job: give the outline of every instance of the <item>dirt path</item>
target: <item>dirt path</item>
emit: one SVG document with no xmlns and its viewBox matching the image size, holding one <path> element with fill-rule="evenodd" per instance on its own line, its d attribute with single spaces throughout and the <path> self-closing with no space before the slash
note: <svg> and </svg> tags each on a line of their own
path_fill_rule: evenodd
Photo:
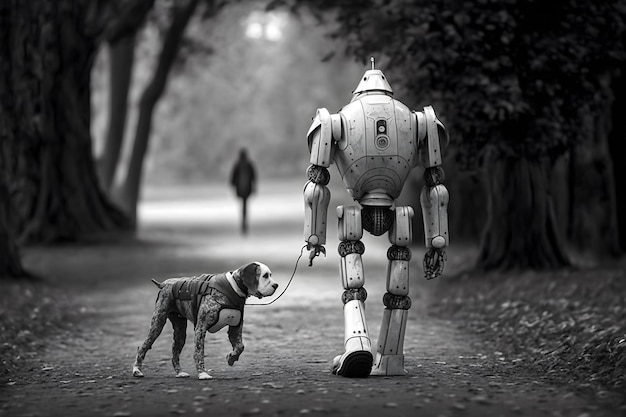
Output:
<svg viewBox="0 0 626 417">
<path fill-rule="evenodd" d="M 73 294 L 74 307 L 83 315 L 78 327 L 49 339 L 46 350 L 29 362 L 25 371 L 0 390 L 0 416 L 162 416 L 186 414 L 220 416 L 291 416 L 302 415 L 357 416 L 571 416 L 575 417 L 618 416 L 620 411 L 612 411 L 561 386 L 552 386 L 541 376 L 526 369 L 523 361 L 506 357 L 476 337 L 459 331 L 455 324 L 428 316 L 429 293 L 436 282 L 419 279 L 421 254 L 415 249 L 411 295 L 413 302 L 406 333 L 405 348 L 407 377 L 347 379 L 330 374 L 330 359 L 341 351 L 343 339 L 341 292 L 334 230 L 329 230 L 328 258 L 316 260 L 315 268 L 308 268 L 304 258 L 291 286 L 280 300 L 269 306 L 247 306 L 244 333 L 245 352 L 233 368 L 224 360 L 230 348 L 225 331 L 206 337 L 206 361 L 214 380 L 196 381 L 192 364 L 191 325 L 181 361 L 193 378 L 176 380 L 170 362 L 171 329 L 168 325 L 147 356 L 144 379 L 133 378 L 130 372 L 136 349 L 146 333 L 157 290 L 148 279 L 228 270 L 255 258 L 269 265 L 282 286 L 287 283 L 302 244 L 299 194 L 277 185 L 252 203 L 250 236 L 238 237 L 235 201 L 223 195 L 216 200 L 180 198 L 174 202 L 151 200 L 142 207 L 143 220 L 140 243 L 102 247 L 62 247 L 51 250 L 33 249 L 26 254 L 30 265 Z M 366 250 L 364 257 L 369 297 L 366 306 L 370 333 L 376 338 L 382 314 L 382 295 L 384 289 L 386 238 L 365 238 Z M 453 248 L 449 252 L 448 272 L 460 267 L 463 256 Z M 271 217 L 265 209 L 278 200 L 279 212 Z"/>
</svg>

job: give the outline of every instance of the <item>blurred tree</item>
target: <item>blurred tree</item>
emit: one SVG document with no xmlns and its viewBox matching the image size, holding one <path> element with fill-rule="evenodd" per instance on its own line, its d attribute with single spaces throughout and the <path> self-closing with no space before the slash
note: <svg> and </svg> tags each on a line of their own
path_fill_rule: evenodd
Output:
<svg viewBox="0 0 626 417">
<path fill-rule="evenodd" d="M 623 163 L 626 161 L 626 120 L 624 116 L 626 113 L 626 64 L 622 63 L 620 70 L 619 76 L 613 77 L 611 88 L 615 95 L 615 99 L 612 106 L 612 128 L 609 134 L 609 154 L 612 156 L 615 178 L 616 202 L 618 215 L 618 224 L 620 247 L 626 251 L 626 164 Z"/>
<path fill-rule="evenodd" d="M 112 188 L 114 175 L 119 164 L 119 159 L 124 133 L 128 93 L 132 68 L 135 33 L 128 32 L 127 37 L 118 39 L 121 44 L 117 45 L 111 57 L 112 62 L 111 73 L 112 78 L 111 105 L 122 104 L 123 108 L 111 107 L 109 133 L 105 142 L 105 148 L 101 173 L 103 182 L 131 220 L 132 225 L 136 226 L 137 208 L 142 178 L 143 166 L 151 134 L 154 110 L 166 87 L 169 75 L 184 40 L 183 33 L 201 0 L 178 0 L 160 3 L 166 16 L 167 26 L 154 72 L 151 79 L 142 94 L 138 104 L 139 114 L 135 131 L 130 159 L 122 178 L 122 182 L 118 187 Z M 226 3 L 225 1 L 205 0 L 205 7 L 202 17 L 209 18 L 215 16 Z M 148 4 L 144 3 L 137 10 L 137 21 L 143 20 Z"/>
<path fill-rule="evenodd" d="M 12 135 L 15 129 L 15 122 L 16 116 L 12 105 L 14 101 L 13 90 L 5 87 L 11 84 L 11 72 L 9 63 L 11 56 L 9 48 L 3 47 L 0 51 L 0 96 L 0 278 L 9 277 L 17 277 L 25 275 L 15 237 L 14 217 L 16 213 L 9 187 L 12 182 L 14 169 L 13 164 L 15 152 L 15 141 Z M 0 44 L 7 45 L 9 40 L 11 27 L 9 10 L 10 6 L 8 3 L 0 3 Z"/>
<path fill-rule="evenodd" d="M 596 104 L 601 107 L 593 114 L 584 115 L 588 120 L 583 119 L 582 123 L 589 124 L 592 128 L 587 139 L 581 143 L 572 145 L 569 154 L 568 192 L 569 208 L 567 227 L 567 238 L 578 251 L 594 253 L 600 259 L 620 256 L 622 252 L 619 240 L 618 215 L 615 184 L 618 176 L 614 172 L 614 165 L 610 154 L 608 138 L 613 128 L 612 111 L 613 93 L 611 87 L 612 74 L 606 73 L 599 93 L 606 97 L 605 101 Z"/>
<path fill-rule="evenodd" d="M 3 92 L 0 111 L 4 162 L 0 167 L 0 206 L 0 257 L 4 260 L 0 266 L 0 275 L 19 275 L 23 273 L 16 242 L 50 242 L 58 240 L 74 239 L 128 229 L 128 218 L 111 204 L 98 185 L 91 149 L 90 128 L 90 71 L 98 45 L 105 39 L 117 46 L 113 77 L 117 86 L 129 83 L 129 65 L 132 61 L 133 38 L 154 0 L 119 0 L 110 2 L 74 0 L 51 2 L 40 0 L 27 3 L 12 1 L 1 4 L 3 54 L 0 78 Z M 126 120 L 118 114 L 111 122 L 110 136 L 117 141 Z M 127 84 L 113 102 L 124 108 Z M 195 9 L 196 0 L 190 0 L 182 9 Z M 106 154 L 115 156 L 120 150 L 109 149 Z M 183 12 L 182 19 L 189 19 Z"/>
<path fill-rule="evenodd" d="M 98 162 L 99 175 L 103 188 L 110 193 L 120 156 L 125 132 L 128 109 L 128 96 L 134 60 L 135 45 L 138 32 L 142 27 L 147 15 L 154 5 L 155 0 L 117 0 L 110 3 L 116 18 L 111 20 L 105 32 L 105 38 L 109 51 L 110 94 L 107 131 L 103 154 Z"/>
<path fill-rule="evenodd" d="M 24 269 L 21 261 L 19 249 L 17 245 L 14 237 L 12 216 L 14 212 L 10 209 L 9 204 L 0 204 L 0 279 L 7 277 L 22 277 L 28 275 Z M 10 195 L 6 180 L 0 180 L 0 201 L 11 202 Z M 1 169 L 6 169 L 3 165 Z"/>
<path fill-rule="evenodd" d="M 105 2 L 80 0 L 43 1 L 35 0 L 27 2 L 14 0 L 2 2 L 3 56 L 0 79 L 2 94 L 2 142 L 11 144 L 2 148 L 7 151 L 11 164 L 0 178 L 11 199 L 0 199 L 3 210 L 14 222 L 15 238 L 20 242 L 49 242 L 59 240 L 71 240 L 123 230 L 127 225 L 126 218 L 109 201 L 99 188 L 91 153 L 90 126 L 90 71 L 103 23 L 106 19 Z M 0 223 L 0 230 L 5 233 L 4 224 Z"/>
<path fill-rule="evenodd" d="M 607 95 L 602 87 L 604 76 L 623 60 L 624 45 L 621 41 L 624 30 L 625 3 L 619 0 L 598 3 L 560 0 L 547 3 L 536 0 L 482 0 L 475 2 L 456 0 L 431 1 L 421 0 L 310 1 L 306 0 L 272 1 L 269 7 L 306 5 L 315 10 L 338 10 L 336 18 L 341 24 L 334 35 L 344 37 L 351 44 L 347 52 L 365 60 L 373 53 L 388 58 L 384 70 L 393 81 L 392 85 L 400 85 L 414 102 L 433 103 L 450 131 L 458 161 L 465 169 L 481 169 L 485 176 L 488 196 L 487 219 L 477 266 L 481 269 L 531 268 L 542 269 L 569 265 L 570 261 L 564 249 L 564 239 L 556 226 L 550 181 L 553 164 L 560 155 L 594 136 L 595 123 L 586 123 L 601 117 L 606 108 Z M 609 199 L 603 206 L 604 213 L 615 213 Z M 610 175 L 610 161 L 605 158 L 601 163 L 609 168 L 604 172 Z M 615 216 L 608 214 L 601 220 L 614 221 Z"/>
<path fill-rule="evenodd" d="M 139 104 L 139 118 L 137 123 L 130 162 L 128 166 L 118 193 L 117 199 L 125 211 L 130 217 L 132 222 L 136 225 L 136 213 L 142 175 L 143 164 L 149 141 L 152 124 L 152 118 L 154 109 L 165 89 L 170 70 L 174 62 L 186 27 L 200 0 L 182 0 L 171 3 L 171 18 L 170 25 L 165 36 L 153 77 L 142 94 Z"/>
</svg>

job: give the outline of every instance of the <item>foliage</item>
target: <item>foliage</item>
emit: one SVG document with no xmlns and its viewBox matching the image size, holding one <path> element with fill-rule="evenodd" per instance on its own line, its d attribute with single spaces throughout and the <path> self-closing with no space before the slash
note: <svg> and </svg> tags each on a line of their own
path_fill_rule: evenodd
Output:
<svg viewBox="0 0 626 417">
<path fill-rule="evenodd" d="M 504 353 L 504 358 L 515 361 L 524 361 L 538 367 L 541 371 L 582 388 L 597 390 L 611 390 L 622 394 L 626 385 L 626 310 L 624 303 L 626 283 L 623 266 L 617 265 L 597 269 L 561 271 L 556 277 L 554 273 L 495 274 L 484 276 L 461 275 L 441 287 L 441 299 L 436 309 L 441 314 L 461 317 L 466 327 L 495 341 L 495 346 Z"/>
<path fill-rule="evenodd" d="M 195 55 L 210 55 L 214 53 L 214 49 L 211 38 L 205 38 L 201 39 L 185 34 L 182 38 L 178 49 L 177 56 L 173 69 L 182 70 L 188 59 Z M 156 0 L 152 11 L 149 15 L 148 24 L 154 28 L 158 34 L 159 40 L 162 43 L 171 24 L 177 2 L 173 2 L 169 0 Z M 237 1 L 219 0 L 205 0 L 199 5 L 198 20 L 209 26 L 213 25 L 216 19 L 227 4 L 233 5 Z"/>
<path fill-rule="evenodd" d="M 348 39 L 348 53 L 366 61 L 370 55 L 385 56 L 389 60 L 382 69 L 393 80 L 392 85 L 404 89 L 412 102 L 435 103 L 461 151 L 460 158 L 467 166 L 480 162 L 476 157 L 488 151 L 517 156 L 558 155 L 588 135 L 592 124 L 580 122 L 597 116 L 608 95 L 601 79 L 624 59 L 624 38 L 626 6 L 623 1 L 586 2 L 575 0 L 560 0 L 547 3 L 536 0 L 481 0 L 473 2 L 458 0 L 430 1 L 416 0 L 321 1 L 296 0 L 292 2 L 272 1 L 269 7 L 289 4 L 293 7 L 310 5 L 318 10 L 338 8 L 337 20 L 341 23 L 333 35 Z"/>
</svg>

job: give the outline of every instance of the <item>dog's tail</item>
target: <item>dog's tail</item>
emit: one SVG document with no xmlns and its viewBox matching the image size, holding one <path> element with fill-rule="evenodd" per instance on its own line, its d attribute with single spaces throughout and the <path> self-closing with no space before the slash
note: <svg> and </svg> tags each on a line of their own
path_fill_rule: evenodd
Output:
<svg viewBox="0 0 626 417">
<path fill-rule="evenodd" d="M 159 282 L 154 279 L 151 279 L 151 280 L 159 289 L 163 288 L 163 284 Z"/>
</svg>

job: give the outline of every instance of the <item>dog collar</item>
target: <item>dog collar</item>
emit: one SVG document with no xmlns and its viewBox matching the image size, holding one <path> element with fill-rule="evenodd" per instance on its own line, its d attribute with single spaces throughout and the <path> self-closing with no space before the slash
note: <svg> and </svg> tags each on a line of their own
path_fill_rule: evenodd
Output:
<svg viewBox="0 0 626 417">
<path fill-rule="evenodd" d="M 248 295 L 243 292 L 235 280 L 232 274 L 230 271 L 225 273 L 226 278 L 233 289 L 237 294 L 238 295 L 243 298 L 247 298 Z"/>
</svg>

